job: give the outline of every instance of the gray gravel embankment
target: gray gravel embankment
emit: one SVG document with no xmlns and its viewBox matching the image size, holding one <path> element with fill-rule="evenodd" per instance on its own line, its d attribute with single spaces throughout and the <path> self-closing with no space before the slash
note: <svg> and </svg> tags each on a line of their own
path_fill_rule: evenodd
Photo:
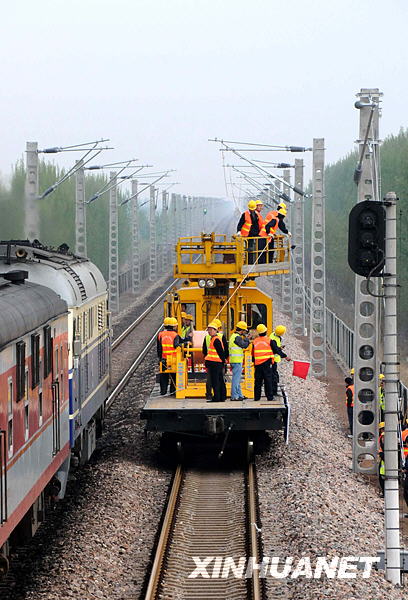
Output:
<svg viewBox="0 0 408 600">
<path fill-rule="evenodd" d="M 351 472 L 351 442 L 345 436 L 343 427 L 327 402 L 327 385 L 314 378 L 305 381 L 292 376 L 292 363 L 282 362 L 280 368 L 281 378 L 285 383 L 292 408 L 290 444 L 285 447 L 280 436 L 274 436 L 270 451 L 257 459 L 264 556 L 294 557 L 294 565 L 303 556 L 309 556 L 313 567 L 317 557 L 376 556 L 379 549 L 383 549 L 383 501 L 375 487 L 364 478 Z M 364 600 L 369 599 L 400 600 L 404 597 L 403 592 L 385 581 L 382 572 L 372 571 L 371 578 L 363 579 L 360 571 L 355 579 L 289 579 L 285 585 L 267 576 L 268 598 L 288 598 L 296 600 Z M 299 340 L 287 337 L 285 351 L 294 358 L 308 360 Z M 290 320 L 275 311 L 274 322 L 286 324 L 290 333 Z"/>
<path fill-rule="evenodd" d="M 80 600 L 108 599 L 113 600 L 133 600 L 139 597 L 165 500 L 171 473 L 157 463 L 157 439 L 145 440 L 138 414 L 153 384 L 154 350 L 108 413 L 106 431 L 99 444 L 97 452 L 91 463 L 76 473 L 76 481 L 71 483 L 68 496 L 55 515 L 32 542 L 24 559 L 14 574 L 15 586 L 5 598 L 12 600 L 60 600 L 65 597 Z"/>
</svg>

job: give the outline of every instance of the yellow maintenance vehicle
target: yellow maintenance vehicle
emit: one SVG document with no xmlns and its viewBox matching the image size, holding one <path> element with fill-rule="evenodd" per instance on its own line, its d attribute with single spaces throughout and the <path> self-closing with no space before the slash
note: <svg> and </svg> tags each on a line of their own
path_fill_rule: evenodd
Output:
<svg viewBox="0 0 408 600">
<path fill-rule="evenodd" d="M 261 397 L 261 402 L 254 403 L 254 371 L 250 347 L 244 352 L 243 373 L 241 388 L 246 398 L 241 401 L 230 402 L 231 376 L 226 374 L 227 399 L 225 403 L 206 404 L 206 376 L 202 346 L 208 323 L 218 318 L 222 324 L 222 331 L 228 340 L 238 321 L 244 321 L 248 324 L 251 338 L 255 337 L 257 324 L 263 323 L 271 333 L 273 324 L 273 311 L 272 298 L 256 286 L 257 277 L 290 273 L 290 238 L 283 235 L 275 235 L 270 246 L 264 238 L 252 238 L 211 233 L 198 236 L 180 238 L 176 247 L 176 263 L 174 267 L 174 277 L 181 280 L 181 286 L 168 294 L 164 304 L 164 317 L 175 317 L 178 321 L 181 334 L 182 313 L 192 314 L 194 326 L 191 342 L 179 347 L 171 363 L 159 368 L 170 375 L 175 385 L 175 393 L 160 397 L 157 383 L 141 414 L 141 418 L 146 420 L 146 430 L 195 434 L 216 435 L 231 429 L 235 431 L 248 431 L 274 429 L 283 429 L 288 435 L 289 406 L 285 397 L 276 397 L 272 403 Z"/>
</svg>

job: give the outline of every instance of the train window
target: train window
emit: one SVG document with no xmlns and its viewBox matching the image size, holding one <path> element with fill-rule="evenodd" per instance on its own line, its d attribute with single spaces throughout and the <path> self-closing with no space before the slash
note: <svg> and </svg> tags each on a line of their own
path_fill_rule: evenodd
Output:
<svg viewBox="0 0 408 600">
<path fill-rule="evenodd" d="M 88 318 L 89 324 L 89 338 L 92 338 L 93 334 L 93 327 L 94 311 L 92 306 L 89 310 L 89 320 Z"/>
<path fill-rule="evenodd" d="M 85 343 L 87 338 L 87 316 L 86 311 L 84 311 L 82 317 L 83 321 L 82 323 L 82 327 L 83 343 Z"/>
<path fill-rule="evenodd" d="M 98 305 L 97 310 L 97 315 L 98 329 L 101 330 L 102 330 L 104 325 L 103 304 L 101 301 Z"/>
<path fill-rule="evenodd" d="M 40 377 L 40 334 L 31 334 L 31 388 L 34 390 L 39 383 Z"/>
<path fill-rule="evenodd" d="M 11 377 L 9 377 L 8 380 L 8 414 L 9 416 L 13 414 L 13 381 Z"/>
<path fill-rule="evenodd" d="M 8 425 L 7 429 L 8 433 L 7 432 L 8 455 L 10 459 L 13 453 L 13 381 L 11 377 L 8 377 L 8 392 L 7 413 L 7 417 Z"/>
<path fill-rule="evenodd" d="M 235 327 L 235 312 L 233 308 L 231 308 L 230 311 L 230 331 L 232 331 Z"/>
<path fill-rule="evenodd" d="M 8 421 L 8 455 L 10 459 L 13 454 L 13 420 L 11 416 Z"/>
<path fill-rule="evenodd" d="M 16 343 L 16 400 L 19 401 L 24 397 L 25 393 L 25 342 L 21 341 Z"/>
<path fill-rule="evenodd" d="M 52 344 L 51 327 L 48 325 L 43 328 L 44 336 L 44 379 L 47 378 L 51 371 L 52 367 Z"/>
<path fill-rule="evenodd" d="M 54 369 L 55 367 L 54 375 L 56 379 L 58 379 L 59 369 L 59 350 L 57 346 L 55 349 L 54 357 L 55 355 L 54 364 Z"/>
<path fill-rule="evenodd" d="M 29 436 L 29 404 L 27 400 L 24 407 L 24 436 L 26 442 Z"/>
<path fill-rule="evenodd" d="M 39 391 L 38 404 L 38 416 L 39 426 L 41 426 L 43 422 L 43 396 L 42 391 Z"/>
<path fill-rule="evenodd" d="M 267 324 L 267 308 L 265 304 L 257 304 L 248 304 L 244 305 L 244 308 L 246 316 L 246 321 L 248 324 L 249 328 L 253 329 L 257 327 L 258 324 Z"/>
</svg>

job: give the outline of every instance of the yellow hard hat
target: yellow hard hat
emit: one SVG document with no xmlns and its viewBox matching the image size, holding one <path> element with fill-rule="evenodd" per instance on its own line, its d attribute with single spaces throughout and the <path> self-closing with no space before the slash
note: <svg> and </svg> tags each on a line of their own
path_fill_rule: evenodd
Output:
<svg viewBox="0 0 408 600">
<path fill-rule="evenodd" d="M 283 208 L 285 208 L 286 210 L 287 206 L 286 203 L 282 201 L 281 201 L 278 206 L 278 209 Z"/>
<path fill-rule="evenodd" d="M 259 324 L 256 328 L 257 332 L 261 334 L 267 332 L 267 327 L 263 324 Z"/>
<path fill-rule="evenodd" d="M 186 314 L 185 317 L 185 319 L 189 320 L 193 320 L 193 315 L 190 314 Z"/>
<path fill-rule="evenodd" d="M 169 320 L 168 325 L 171 326 L 177 326 L 178 324 L 178 322 L 176 318 L 174 317 L 170 317 Z"/>
<path fill-rule="evenodd" d="M 213 321 L 208 324 L 207 329 L 210 328 L 214 328 L 212 329 L 218 330 L 218 326 L 216 322 L 214 321 Z"/>
<path fill-rule="evenodd" d="M 264 204 L 262 200 L 258 199 L 256 202 L 256 206 L 261 205 L 263 206 Z"/>
<path fill-rule="evenodd" d="M 255 210 L 256 206 L 256 202 L 254 200 L 250 200 L 247 205 L 249 210 Z"/>
<path fill-rule="evenodd" d="M 247 323 L 243 321 L 239 321 L 236 325 L 236 329 L 238 329 L 247 330 L 248 328 Z"/>
<path fill-rule="evenodd" d="M 279 208 L 278 206 L 278 214 L 281 214 L 285 216 L 287 215 L 287 211 L 286 207 L 283 207 Z"/>
<path fill-rule="evenodd" d="M 214 318 L 216 319 L 213 319 L 213 321 L 217 326 L 218 329 L 222 327 L 222 322 L 218 318 Z"/>
<path fill-rule="evenodd" d="M 385 375 L 381 373 L 379 375 L 379 379 L 382 380 L 385 378 Z"/>
<path fill-rule="evenodd" d="M 351 368 L 350 373 L 352 375 L 354 375 L 355 371 L 354 368 Z"/>
<path fill-rule="evenodd" d="M 284 335 L 286 331 L 286 327 L 282 325 L 277 325 L 275 328 L 275 333 L 277 336 L 281 336 Z"/>
<path fill-rule="evenodd" d="M 171 318 L 169 317 L 165 317 L 163 323 L 164 326 L 169 326 L 170 324 L 170 322 Z"/>
<path fill-rule="evenodd" d="M 186 312 L 182 311 L 181 313 L 181 317 L 184 318 L 186 318 L 187 314 L 186 316 Z"/>
<path fill-rule="evenodd" d="M 378 428 L 379 426 L 379 430 L 380 429 L 385 427 L 385 422 L 380 422 Z"/>
</svg>

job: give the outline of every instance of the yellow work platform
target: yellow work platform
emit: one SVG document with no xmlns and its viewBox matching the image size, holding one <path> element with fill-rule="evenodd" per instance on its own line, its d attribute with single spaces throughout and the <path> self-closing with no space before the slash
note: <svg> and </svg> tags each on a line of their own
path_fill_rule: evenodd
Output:
<svg viewBox="0 0 408 600">
<path fill-rule="evenodd" d="M 290 272 L 290 238 L 282 235 L 275 235 L 269 242 L 269 238 L 257 237 L 252 238 L 235 236 L 228 240 L 226 235 L 211 233 L 198 236 L 180 238 L 176 247 L 177 261 L 174 267 L 174 278 L 181 278 L 197 279 L 201 277 L 218 279 L 239 280 L 249 276 L 254 277 L 262 275 L 275 275 Z"/>
</svg>

